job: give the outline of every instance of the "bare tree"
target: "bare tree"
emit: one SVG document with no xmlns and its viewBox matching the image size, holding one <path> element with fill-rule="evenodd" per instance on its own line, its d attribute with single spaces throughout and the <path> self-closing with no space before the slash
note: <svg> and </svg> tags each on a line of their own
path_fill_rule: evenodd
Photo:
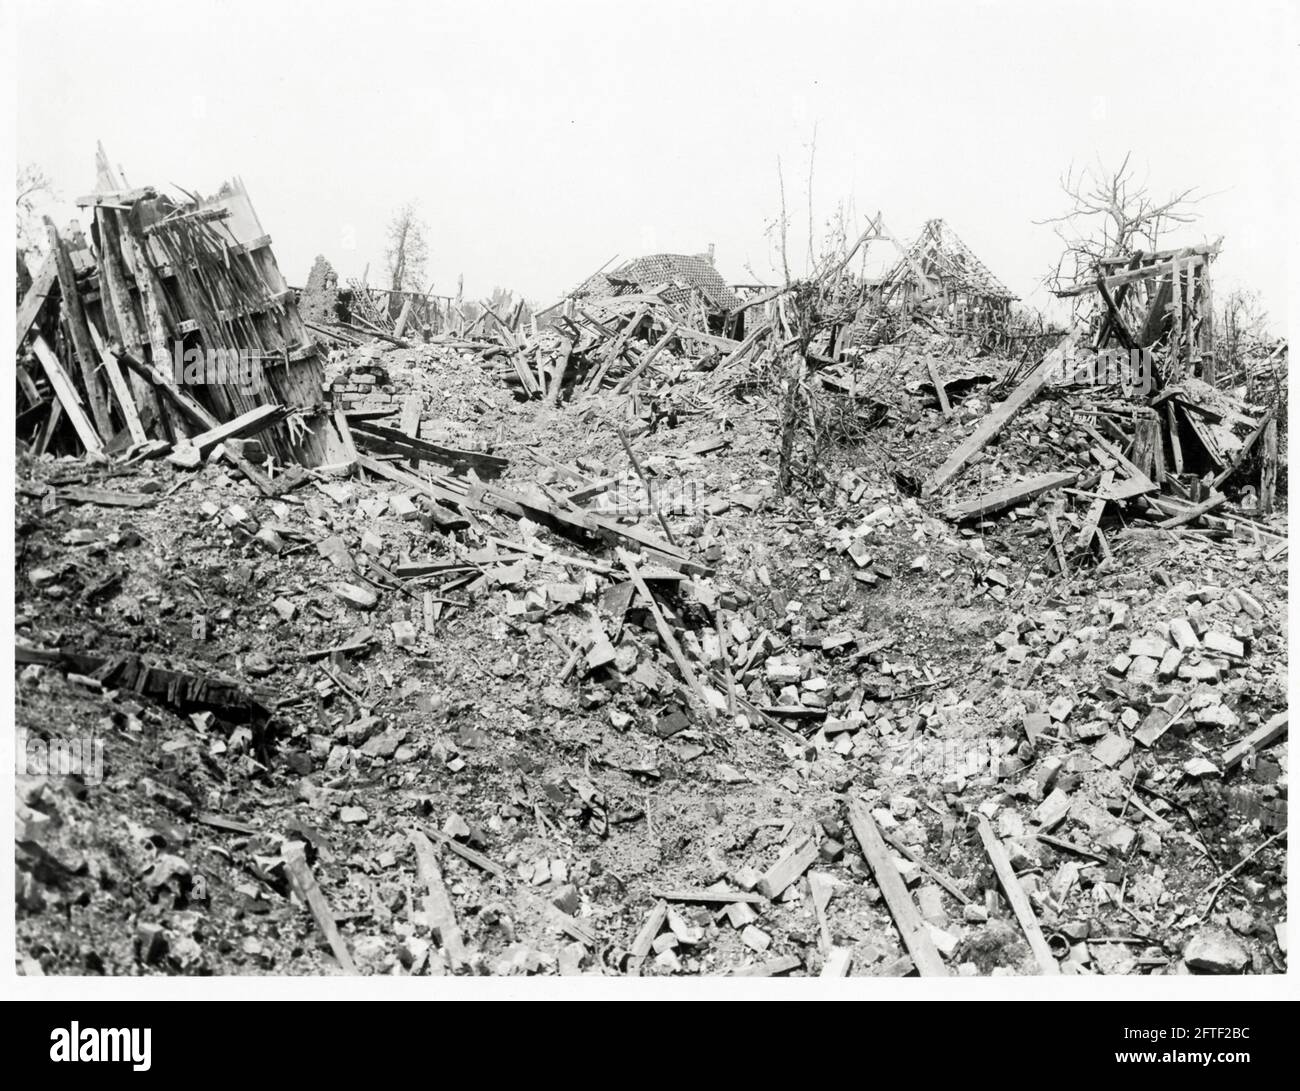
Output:
<svg viewBox="0 0 1300 1091">
<path fill-rule="evenodd" d="M 396 211 L 388 225 L 388 247 L 386 254 L 391 289 L 395 292 L 406 290 L 421 291 L 428 257 L 427 224 L 420 218 L 415 202 L 407 202 Z"/>
<path fill-rule="evenodd" d="M 34 163 L 28 163 L 18 169 L 15 188 L 16 200 L 16 230 L 18 246 L 22 250 L 30 249 L 45 236 L 37 210 L 43 196 L 46 200 L 55 196 L 52 183 L 45 171 Z"/>
<path fill-rule="evenodd" d="M 1044 281 L 1053 290 L 1068 288 L 1093 275 L 1102 258 L 1128 254 L 1137 249 L 1157 249 L 1162 235 L 1174 225 L 1192 223 L 1199 217 L 1191 208 L 1200 200 L 1194 188 L 1173 192 L 1162 200 L 1154 198 L 1146 181 L 1136 179 L 1129 152 L 1116 170 L 1109 170 L 1100 162 L 1077 173 L 1073 166 L 1060 180 L 1061 188 L 1070 201 L 1070 208 L 1062 215 L 1034 222 L 1041 225 L 1052 225 L 1066 248 Z"/>
</svg>

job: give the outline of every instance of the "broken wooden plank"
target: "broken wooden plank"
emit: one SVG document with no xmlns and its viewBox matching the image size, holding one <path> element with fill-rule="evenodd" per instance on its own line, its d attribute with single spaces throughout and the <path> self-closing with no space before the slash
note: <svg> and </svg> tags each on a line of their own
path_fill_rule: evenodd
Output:
<svg viewBox="0 0 1300 1091">
<path fill-rule="evenodd" d="M 148 437 L 129 384 L 116 355 L 108 349 L 94 324 L 89 322 L 89 332 L 111 391 L 134 444 L 148 443 Z"/>
<path fill-rule="evenodd" d="M 743 967 L 733 971 L 726 975 L 732 977 L 775 977 L 803 967 L 803 961 L 796 955 L 786 955 L 777 957 L 756 965 Z"/>
<path fill-rule="evenodd" d="M 306 904 L 344 972 L 351 975 L 358 973 L 347 945 L 338 929 L 334 916 L 306 860 L 304 842 L 287 841 L 282 845 L 281 852 L 289 880 Z"/>
<path fill-rule="evenodd" d="M 980 813 L 978 819 L 980 836 L 1008 901 L 1043 975 L 1060 975 L 1060 968 L 1043 935 L 1028 897 L 1020 883 L 1004 847 L 994 832 L 988 818 Z"/>
<path fill-rule="evenodd" d="M 789 847 L 759 880 L 755 890 L 769 899 L 776 899 L 809 868 L 819 855 L 818 847 L 815 839 L 810 837 Z"/>
<path fill-rule="evenodd" d="M 264 722 L 269 719 L 273 696 L 264 690 L 245 688 L 236 681 L 213 674 L 200 675 L 166 668 L 148 666 L 131 656 L 106 657 L 68 648 L 50 649 L 16 646 L 14 654 L 17 664 L 36 663 L 85 675 L 96 675 L 106 684 L 113 683 L 118 689 L 131 690 L 184 712 L 210 710 L 233 722 Z"/>
<path fill-rule="evenodd" d="M 476 508 L 482 511 L 483 505 L 470 497 L 447 486 L 445 479 L 439 478 L 421 478 L 401 469 L 395 465 L 366 455 L 360 455 L 357 464 L 366 471 L 385 478 L 413 491 L 417 491 L 436 500 L 448 502 L 460 507 Z"/>
<path fill-rule="evenodd" d="M 1088 548 L 1096 533 L 1106 505 L 1110 501 L 1107 495 L 1115 475 L 1113 469 L 1108 469 L 1103 472 L 1100 484 L 1098 488 L 1098 497 L 1091 505 L 1088 511 L 1076 542 L 1076 548 L 1082 550 Z"/>
<path fill-rule="evenodd" d="M 758 893 L 753 892 L 704 889 L 663 889 L 657 888 L 652 891 L 654 896 L 665 902 L 676 902 L 692 904 L 707 904 L 724 905 L 740 902 L 751 904 L 767 904 L 768 899 Z"/>
<path fill-rule="evenodd" d="M 483 854 L 436 830 L 426 827 L 425 831 L 427 835 L 467 861 L 476 867 L 498 878 L 507 878 L 509 874 L 505 868 L 499 865 Z"/>
<path fill-rule="evenodd" d="M 1227 479 L 1232 476 L 1244 461 L 1257 442 L 1265 433 L 1270 423 L 1274 422 L 1276 410 L 1276 406 L 1270 407 L 1253 430 L 1243 442 L 1226 467 L 1213 479 L 1212 488 L 1219 489 Z"/>
<path fill-rule="evenodd" d="M 1165 404 L 1167 423 L 1167 430 L 1173 462 L 1173 467 L 1175 475 L 1181 475 L 1183 471 L 1183 451 L 1176 417 L 1175 404 L 1170 401 Z"/>
<path fill-rule="evenodd" d="M 1008 397 L 985 416 L 972 434 L 966 438 L 931 476 L 926 484 L 925 491 L 931 493 L 943 487 L 1026 405 L 1036 396 L 1047 383 L 1062 378 L 1065 359 L 1077 340 L 1080 330 L 1075 325 L 1040 364 Z"/>
<path fill-rule="evenodd" d="M 1104 437 L 1091 425 L 1085 422 L 1082 425 L 1083 431 L 1108 455 L 1118 463 L 1119 467 L 1125 470 L 1129 477 L 1133 491 L 1129 495 L 1156 491 L 1158 487 L 1137 465 L 1126 457 L 1119 447 Z M 1114 499 L 1128 498 L 1115 495 Z"/>
<path fill-rule="evenodd" d="M 1260 514 L 1266 516 L 1271 514 L 1274 508 L 1278 470 L 1278 426 L 1276 420 L 1269 420 L 1265 426 L 1263 436 L 1261 465 L 1258 495 L 1258 509 Z"/>
<path fill-rule="evenodd" d="M 136 509 L 153 506 L 158 500 L 157 494 L 111 490 L 88 487 L 67 487 L 59 490 L 57 494 L 60 500 L 78 504 L 89 504 L 106 507 L 124 507 Z"/>
<path fill-rule="evenodd" d="M 932 360 L 927 359 L 926 364 L 928 374 L 936 392 L 942 415 L 945 419 L 951 417 L 952 411 L 944 384 L 938 376 L 937 371 Z"/>
<path fill-rule="evenodd" d="M 849 803 L 850 825 L 888 907 L 905 946 L 921 976 L 946 977 L 949 973 L 903 880 L 867 807 L 860 800 Z"/>
<path fill-rule="evenodd" d="M 39 267 L 17 312 L 16 349 L 20 347 L 48 298 L 57 278 L 57 267 L 53 255 L 47 255 Z"/>
<path fill-rule="evenodd" d="M 72 380 L 44 338 L 38 335 L 33 342 L 33 349 L 44 370 L 57 398 L 87 453 L 94 455 L 104 455 L 103 443 L 86 412 Z"/>
<path fill-rule="evenodd" d="M 697 675 L 680 647 L 657 602 L 641 575 L 632 554 L 628 550 L 618 549 L 618 555 L 634 585 L 650 611 L 660 638 L 690 689 L 698 699 L 703 710 L 712 717 L 714 711 L 709 703 Z"/>
<path fill-rule="evenodd" d="M 208 410 L 175 384 L 171 377 L 151 363 L 139 360 L 124 351 L 119 357 L 128 367 L 171 401 L 173 405 L 203 429 L 213 429 L 219 427 L 221 422 Z M 223 456 L 241 471 L 259 490 L 264 496 L 273 497 L 279 495 L 279 488 L 271 483 L 269 479 L 241 454 L 227 447 Z"/>
<path fill-rule="evenodd" d="M 97 431 L 105 440 L 113 435 L 114 429 L 102 385 L 96 373 L 96 355 L 85 312 L 77 287 L 75 274 L 68 246 L 61 238 L 52 220 L 45 216 L 44 221 L 55 263 L 64 312 L 82 382 Z"/>
<path fill-rule="evenodd" d="M 952 879 L 942 872 L 932 867 L 921 857 L 891 834 L 881 833 L 887 844 L 907 859 L 916 864 L 931 878 L 940 886 L 963 905 L 972 904 L 972 899 L 959 888 Z"/>
<path fill-rule="evenodd" d="M 853 963 L 853 953 L 850 948 L 832 947 L 827 953 L 820 976 L 825 978 L 850 977 Z"/>
<path fill-rule="evenodd" d="M 1057 472 L 1044 474 L 1006 486 L 970 500 L 953 505 L 945 509 L 944 514 L 950 520 L 958 522 L 982 516 L 1024 503 L 1052 490 L 1074 481 L 1078 475 L 1073 472 Z"/>
<path fill-rule="evenodd" d="M 258 406 L 230 420 L 191 437 L 177 446 L 191 447 L 198 455 L 200 460 L 219 444 L 229 439 L 246 438 L 256 435 L 277 423 L 287 415 L 285 407 L 275 404 Z"/>
<path fill-rule="evenodd" d="M 1048 510 L 1045 516 L 1054 556 L 1061 576 L 1068 576 L 1069 568 L 1063 542 L 1062 533 L 1055 512 Z"/>
<path fill-rule="evenodd" d="M 413 439 L 418 440 L 421 414 L 421 398 L 417 395 L 411 395 L 406 398 L 403 404 L 399 427 L 402 433 Z M 418 472 L 420 467 L 419 458 L 412 458 L 408 463 L 410 470 Z"/>
<path fill-rule="evenodd" d="M 1227 498 L 1224 494 L 1214 493 L 1205 500 L 1171 517 L 1157 523 L 1157 527 L 1161 529 L 1171 529 L 1192 521 L 1226 503 Z"/>
<path fill-rule="evenodd" d="M 662 929 L 666 920 L 668 906 L 667 902 L 661 899 L 654 905 L 640 928 L 629 949 L 629 954 L 635 959 L 644 959 L 650 952 L 654 940 Z"/>
<path fill-rule="evenodd" d="M 1249 753 L 1256 752 L 1280 739 L 1288 733 L 1288 709 L 1273 716 L 1262 725 L 1227 750 L 1220 763 L 1221 771 L 1226 772 L 1241 763 Z"/>
<path fill-rule="evenodd" d="M 470 967 L 470 956 L 464 944 L 462 931 L 457 922 L 454 907 L 443 879 L 432 842 L 418 830 L 409 830 L 408 835 L 416 854 L 417 873 L 429 892 L 424 899 L 424 910 L 428 926 L 446 955 L 453 972 Z"/>
<path fill-rule="evenodd" d="M 509 467 L 509 460 L 499 456 L 478 452 L 455 449 L 407 435 L 401 431 L 363 420 L 352 420 L 350 425 L 355 441 L 362 446 L 382 454 L 395 454 L 409 459 L 431 461 L 462 473 L 471 468 L 482 477 L 490 479 L 498 476 Z"/>
</svg>

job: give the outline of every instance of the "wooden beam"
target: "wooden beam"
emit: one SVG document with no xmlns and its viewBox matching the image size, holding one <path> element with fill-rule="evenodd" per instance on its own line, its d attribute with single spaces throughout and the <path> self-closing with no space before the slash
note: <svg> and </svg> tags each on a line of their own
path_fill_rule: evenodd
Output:
<svg viewBox="0 0 1300 1091">
<path fill-rule="evenodd" d="M 71 379 L 44 338 L 38 335 L 33 342 L 33 348 L 59 401 L 87 453 L 94 455 L 103 455 L 103 443 L 86 413 Z"/>
<path fill-rule="evenodd" d="M 1098 489 L 1098 497 L 1090 507 L 1076 542 L 1076 549 L 1087 549 L 1096 533 L 1106 505 L 1110 500 L 1108 494 L 1114 478 L 1114 469 L 1108 469 L 1103 472 Z"/>
<path fill-rule="evenodd" d="M 944 383 L 940 380 L 932 360 L 927 359 L 926 365 L 928 374 L 936 392 L 942 415 L 945 419 L 951 417 L 952 411 L 947 395 Z"/>
<path fill-rule="evenodd" d="M 92 417 L 101 436 L 110 437 L 115 431 L 101 382 L 96 372 L 97 356 L 89 330 L 89 326 L 77 286 L 69 250 L 49 216 L 44 221 L 55 264 L 63 307 Z"/>
<path fill-rule="evenodd" d="M 358 420 L 350 423 L 354 439 L 362 445 L 385 454 L 397 454 L 404 457 L 434 462 L 462 472 L 472 467 L 481 477 L 492 479 L 500 475 L 510 464 L 504 457 L 451 448 L 410 436 L 401 431 L 383 426 L 370 421 Z"/>
<path fill-rule="evenodd" d="M 690 689 L 698 699 L 703 711 L 712 719 L 714 711 L 694 670 L 682 651 L 657 602 L 641 575 L 632 554 L 621 547 L 617 552 L 635 587 L 645 601 L 655 622 L 660 639 L 678 668 Z"/>
<path fill-rule="evenodd" d="M 1262 516 L 1271 514 L 1274 506 L 1278 465 L 1278 428 L 1276 419 L 1267 421 L 1264 431 L 1262 450 L 1262 459 L 1259 490 L 1259 512 Z"/>
<path fill-rule="evenodd" d="M 849 803 L 850 825 L 897 927 L 903 943 L 922 977 L 946 977 L 950 975 L 903 880 L 867 807 L 860 800 Z"/>
<path fill-rule="evenodd" d="M 399 426 L 402 433 L 413 439 L 418 440 L 421 415 L 422 399 L 419 395 L 410 395 L 404 400 Z M 410 470 L 419 472 L 419 457 L 413 457 L 408 463 Z"/>
<path fill-rule="evenodd" d="M 418 875 L 429 891 L 423 902 L 428 926 L 446 955 L 453 972 L 468 968 L 470 964 L 469 954 L 464 944 L 462 931 L 457 922 L 454 907 L 444 881 L 433 844 L 424 834 L 416 830 L 409 830 L 408 835 L 416 854 Z"/>
<path fill-rule="evenodd" d="M 1276 406 L 1269 408 L 1252 432 L 1242 444 L 1229 463 L 1213 480 L 1212 487 L 1216 489 L 1222 486 L 1227 479 L 1235 472 L 1274 419 Z"/>
<path fill-rule="evenodd" d="M 1108 455 L 1114 459 L 1127 473 L 1137 492 L 1148 492 L 1157 491 L 1157 485 L 1133 462 L 1126 457 L 1120 448 L 1105 438 L 1091 425 L 1084 422 L 1082 426 L 1083 431 Z"/>
<path fill-rule="evenodd" d="M 1288 734 L 1288 710 L 1284 710 L 1272 717 L 1226 751 L 1220 763 L 1221 769 L 1225 773 L 1240 764 L 1249 753 L 1256 752 Z"/>
<path fill-rule="evenodd" d="M 1027 895 L 1021 886 L 1004 847 L 994 832 L 986 815 L 978 814 L 980 836 L 1006 897 L 1009 902 L 1043 975 L 1060 975 L 1059 965 L 1050 950 L 1040 928 Z"/>
<path fill-rule="evenodd" d="M 287 841 L 280 848 L 288 876 L 296 891 L 306 904 L 344 972 L 355 976 L 358 972 L 347 945 L 338 929 L 334 916 L 306 860 L 304 843 L 297 841 Z"/>
<path fill-rule="evenodd" d="M 993 491 L 976 498 L 946 508 L 944 513 L 947 518 L 959 522 L 1001 510 L 1032 499 L 1075 480 L 1078 475 L 1072 472 L 1060 472 L 1043 474 Z"/>
<path fill-rule="evenodd" d="M 210 450 L 227 439 L 244 438 L 255 435 L 277 423 L 286 415 L 286 410 L 281 405 L 263 405 L 248 411 L 233 419 L 192 437 L 188 441 L 188 445 L 196 449 L 201 457 L 205 457 Z"/>
<path fill-rule="evenodd" d="M 359 466 L 368 472 L 387 479 L 410 490 L 419 492 L 436 500 L 451 503 L 457 506 L 483 510 L 485 505 L 471 497 L 449 488 L 443 487 L 439 478 L 429 480 L 413 475 L 394 464 L 360 454 L 357 461 Z"/>
<path fill-rule="evenodd" d="M 1192 521 L 1224 504 L 1227 498 L 1222 494 L 1214 493 L 1202 502 L 1158 523 L 1157 526 L 1161 529 L 1172 529 Z"/>
<path fill-rule="evenodd" d="M 1036 396 L 1049 380 L 1060 378 L 1066 356 L 1077 340 L 1080 331 L 1077 325 L 1066 334 L 1058 345 L 1008 397 L 985 416 L 972 434 L 966 438 L 928 480 L 925 491 L 931 493 L 944 486 L 1027 404 Z"/>
<path fill-rule="evenodd" d="M 1105 277 L 1102 282 L 1094 281 L 1052 293 L 1061 298 L 1079 296 L 1098 289 L 1101 282 L 1107 289 L 1114 289 L 1126 284 L 1163 277 L 1178 268 L 1185 271 L 1199 267 L 1208 261 L 1206 256 L 1191 255 L 1186 257 L 1176 256 L 1170 260 L 1147 266 L 1143 266 Z"/>
<path fill-rule="evenodd" d="M 47 255 L 38 270 L 17 312 L 16 350 L 21 347 L 23 341 L 42 309 L 57 279 L 57 267 L 53 255 Z"/>
<path fill-rule="evenodd" d="M 141 419 L 129 384 L 121 369 L 117 356 L 105 346 L 103 340 L 94 324 L 90 322 L 89 331 L 100 360 L 100 365 L 108 380 L 108 385 L 118 405 L 119 411 L 134 444 L 142 444 L 148 442 L 148 437 L 143 423 Z"/>
</svg>

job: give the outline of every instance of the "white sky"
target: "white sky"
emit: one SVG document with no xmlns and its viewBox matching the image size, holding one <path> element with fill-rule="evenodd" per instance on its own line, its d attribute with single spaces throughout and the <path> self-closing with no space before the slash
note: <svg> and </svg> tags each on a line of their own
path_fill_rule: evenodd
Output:
<svg viewBox="0 0 1300 1091">
<path fill-rule="evenodd" d="M 881 209 L 890 228 L 908 238 L 929 217 L 942 216 L 1014 291 L 1028 298 L 1060 248 L 1050 230 L 1031 222 L 1064 210 L 1056 179 L 1071 162 L 1118 161 L 1129 149 L 1157 192 L 1196 184 L 1206 193 L 1202 221 L 1170 242 L 1226 236 L 1215 287 L 1254 286 L 1280 323 L 1287 305 L 1285 251 L 1292 240 L 1286 143 L 1293 139 L 1297 26 L 1295 4 L 1168 2 L 777 3 L 659 0 L 654 3 L 313 3 L 117 0 L 19 0 L 17 7 L 17 152 L 47 169 L 64 200 L 56 219 L 73 216 L 72 199 L 93 189 L 95 141 L 101 139 L 130 182 L 213 191 L 230 174 L 242 175 L 290 283 L 301 284 L 316 253 L 324 253 L 344 277 L 381 268 L 386 219 L 401 202 L 415 198 L 429 224 L 434 290 L 453 293 L 460 272 L 471 298 L 502 284 L 546 304 L 615 254 L 716 249 L 719 267 L 731 280 L 770 279 L 774 253 L 764 228 L 779 211 L 776 158 L 783 159 L 795 257 L 806 251 L 809 148 L 816 125 L 813 203 L 820 224 L 845 200 L 864 214 Z"/>
</svg>

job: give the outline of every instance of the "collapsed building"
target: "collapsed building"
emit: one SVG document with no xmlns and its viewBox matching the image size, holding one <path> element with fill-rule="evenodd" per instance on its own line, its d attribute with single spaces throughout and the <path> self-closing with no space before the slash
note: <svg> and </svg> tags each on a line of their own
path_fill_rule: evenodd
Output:
<svg viewBox="0 0 1300 1091">
<path fill-rule="evenodd" d="M 596 273 L 571 293 L 574 299 L 602 298 L 649 293 L 655 294 L 693 319 L 693 324 L 704 331 L 739 339 L 744 337 L 744 322 L 740 299 L 718 271 L 714 263 L 714 253 L 711 245 L 707 253 L 692 255 L 664 253 L 643 256 L 624 262 L 611 271 Z"/>
<path fill-rule="evenodd" d="M 1011 303 L 1017 299 L 955 233 L 943 219 L 930 219 L 878 284 L 878 298 L 881 304 L 896 303 L 906 316 L 918 313 L 941 316 L 950 330 L 956 332 L 1006 324 Z"/>
<path fill-rule="evenodd" d="M 1210 251 L 1122 257 L 1078 291 L 1101 301 L 1034 360 L 970 356 L 947 319 L 997 311 L 997 284 L 954 250 L 909 247 L 888 305 L 911 298 L 915 315 L 889 339 L 845 352 L 845 332 L 881 287 L 847 275 L 851 250 L 806 282 L 727 296 L 699 258 L 660 256 L 625 265 L 551 312 L 441 309 L 442 331 L 366 288 L 353 309 L 311 308 L 310 341 L 241 187 L 184 203 L 124 187 L 102 166 L 90 241 L 59 233 L 20 310 L 17 655 L 20 726 L 47 737 L 108 740 L 108 780 L 28 774 L 18 780 L 17 952 L 23 973 L 198 973 L 911 975 L 1271 973 L 1284 970 L 1287 779 L 1286 525 L 1271 496 L 1281 470 L 1276 408 L 1219 385 L 1207 336 Z M 226 376 L 167 370 L 170 342 L 236 348 L 278 371 L 248 395 Z M 1105 355 L 1128 341 L 1151 354 L 1150 387 Z M 778 469 L 802 452 L 802 475 L 785 488 Z M 339 287 L 318 267 L 308 298 Z M 878 216 L 861 241 L 890 238 Z"/>
<path fill-rule="evenodd" d="M 174 444 L 203 453 L 227 440 L 226 453 L 266 489 L 269 479 L 236 451 L 236 440 L 256 434 L 281 464 L 346 471 L 356 459 L 345 424 L 322 395 L 324 372 L 316 343 L 308 334 L 246 191 L 237 179 L 212 197 L 176 202 L 150 187 L 128 189 L 99 149 L 97 190 L 77 202 L 91 217 L 89 240 L 73 225 L 65 237 L 47 220 L 50 248 L 18 310 L 20 430 L 35 452 L 79 449 L 91 455 L 156 453 Z"/>
</svg>

